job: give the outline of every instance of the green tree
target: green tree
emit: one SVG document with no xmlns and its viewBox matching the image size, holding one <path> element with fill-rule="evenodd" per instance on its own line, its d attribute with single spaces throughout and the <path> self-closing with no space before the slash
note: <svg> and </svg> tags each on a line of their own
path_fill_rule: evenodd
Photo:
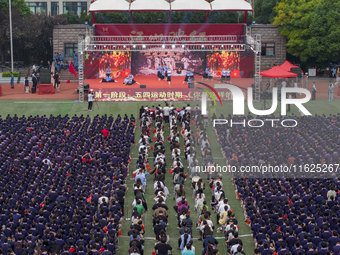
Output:
<svg viewBox="0 0 340 255">
<path fill-rule="evenodd" d="M 22 17 L 24 16 L 31 15 L 32 13 L 27 5 L 24 0 L 12 0 L 11 2 L 12 10 L 16 10 L 18 11 L 20 16 Z M 9 8 L 9 1 L 7 0 L 0 0 L 0 11 L 3 12 L 8 12 Z"/>
<path fill-rule="evenodd" d="M 340 56 L 340 42 L 339 38 L 340 30 L 340 2 L 337 0 L 321 0 L 316 6 L 315 10 L 311 16 L 311 22 L 310 26 L 311 38 L 308 43 L 308 47 L 310 55 L 316 58 L 317 62 L 326 62 L 328 67 L 331 61 L 337 61 Z"/>
<path fill-rule="evenodd" d="M 320 0 L 282 0 L 275 6 L 275 11 L 277 15 L 274 19 L 273 24 L 277 26 L 279 30 L 279 32 L 287 38 L 287 52 L 305 62 L 311 57 L 310 52 L 308 47 L 308 43 L 312 36 L 311 29 L 310 31 L 309 27 L 312 21 L 312 15 L 317 5 Z"/>
<path fill-rule="evenodd" d="M 280 1 L 278 0 L 254 0 L 255 3 L 253 9 L 254 7 L 255 17 L 255 21 L 260 24 L 270 24 L 273 20 L 276 15 L 275 9 L 274 8 L 277 4 Z"/>
</svg>

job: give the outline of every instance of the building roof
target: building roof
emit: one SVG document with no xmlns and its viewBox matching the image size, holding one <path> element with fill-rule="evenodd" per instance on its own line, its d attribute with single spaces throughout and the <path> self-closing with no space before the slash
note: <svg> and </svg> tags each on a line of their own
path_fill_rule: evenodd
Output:
<svg viewBox="0 0 340 255">
<path fill-rule="evenodd" d="M 244 0 L 215 0 L 211 2 L 212 11 L 252 11 L 252 7 L 251 4 Z"/>
<path fill-rule="evenodd" d="M 130 6 L 130 11 L 161 11 L 170 10 L 170 5 L 169 1 L 163 0 L 136 0 L 132 2 Z"/>
<path fill-rule="evenodd" d="M 282 78 L 297 77 L 297 74 L 286 71 L 279 66 L 276 66 L 266 71 L 260 72 L 260 75 L 265 77 L 274 78 Z"/>
<path fill-rule="evenodd" d="M 102 12 L 125 11 L 252 11 L 251 4 L 244 0 L 215 0 L 210 3 L 206 0 L 139 0 L 135 0 L 131 2 L 127 0 L 98 0 L 90 5 L 89 12 Z"/>
<path fill-rule="evenodd" d="M 124 0 L 97 0 L 90 5 L 89 12 L 105 12 L 124 11 L 129 11 L 130 7 L 130 3 Z"/>
<path fill-rule="evenodd" d="M 176 0 L 171 3 L 171 10 L 174 11 L 211 11 L 211 4 L 204 0 Z"/>
</svg>

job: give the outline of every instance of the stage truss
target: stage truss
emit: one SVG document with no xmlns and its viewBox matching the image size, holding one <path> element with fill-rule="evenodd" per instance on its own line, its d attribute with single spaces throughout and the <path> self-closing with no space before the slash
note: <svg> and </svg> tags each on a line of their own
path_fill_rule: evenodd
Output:
<svg viewBox="0 0 340 255">
<path fill-rule="evenodd" d="M 78 45 L 79 63 L 79 102 L 84 102 L 84 76 L 83 72 L 84 60 L 84 56 L 85 52 L 123 51 L 138 52 L 168 52 L 172 51 L 176 52 L 199 51 L 244 51 L 248 49 L 255 51 L 252 46 L 246 43 L 247 36 L 241 35 L 235 35 L 191 36 L 93 36 L 91 31 L 86 31 L 86 35 L 79 35 Z M 258 63 L 254 65 L 258 67 Z M 255 60 L 258 60 L 255 55 Z"/>
</svg>

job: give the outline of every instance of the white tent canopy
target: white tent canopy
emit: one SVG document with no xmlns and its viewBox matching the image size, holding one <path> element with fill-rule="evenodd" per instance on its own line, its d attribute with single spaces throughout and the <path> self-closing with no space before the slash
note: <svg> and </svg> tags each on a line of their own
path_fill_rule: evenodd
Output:
<svg viewBox="0 0 340 255">
<path fill-rule="evenodd" d="M 203 0 L 176 0 L 171 3 L 171 10 L 174 11 L 211 11 L 211 7 L 210 5 L 207 1 Z"/>
<path fill-rule="evenodd" d="M 89 12 L 99 12 L 122 11 L 188 11 L 252 11 L 252 7 L 251 4 L 244 0 L 215 0 L 210 3 L 205 0 L 171 0 L 169 4 L 169 0 L 135 0 L 131 3 L 130 1 L 126 0 L 97 0 L 90 5 Z"/>
<path fill-rule="evenodd" d="M 128 11 L 130 7 L 130 3 L 124 0 L 97 0 L 90 5 L 89 12 L 100 12 L 121 11 Z"/>
<path fill-rule="evenodd" d="M 215 1 L 211 2 L 212 11 L 252 11 L 252 7 L 251 4 L 244 0 L 213 0 Z"/>
<path fill-rule="evenodd" d="M 169 1 L 163 0 L 136 0 L 131 3 L 130 8 L 131 11 L 169 11 L 170 9 L 170 5 Z"/>
</svg>

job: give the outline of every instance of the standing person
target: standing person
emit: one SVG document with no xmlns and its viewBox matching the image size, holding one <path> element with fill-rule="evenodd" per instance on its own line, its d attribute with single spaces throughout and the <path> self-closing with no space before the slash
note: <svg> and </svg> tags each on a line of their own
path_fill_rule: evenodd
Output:
<svg viewBox="0 0 340 255">
<path fill-rule="evenodd" d="M 334 100 L 333 99 L 333 92 L 334 88 L 332 83 L 331 82 L 328 88 L 329 100 L 330 101 Z"/>
<path fill-rule="evenodd" d="M 171 69 L 167 69 L 169 70 L 165 73 L 167 73 L 167 79 L 169 86 L 171 83 Z"/>
<path fill-rule="evenodd" d="M 169 123 L 169 117 L 170 109 L 168 105 L 168 103 L 166 103 L 166 105 L 163 109 L 163 114 L 165 123 Z"/>
<path fill-rule="evenodd" d="M 93 91 L 89 92 L 88 97 L 88 110 L 91 111 L 92 111 L 93 100 L 93 96 L 92 92 Z"/>
<path fill-rule="evenodd" d="M 25 91 L 27 93 L 29 93 L 29 81 L 27 77 L 25 77 L 25 83 L 24 81 Z"/>
<path fill-rule="evenodd" d="M 286 111 L 290 112 L 291 111 L 290 106 L 290 104 L 288 104 L 288 110 Z M 292 99 L 292 94 L 289 94 L 288 97 L 288 99 Z"/>
<path fill-rule="evenodd" d="M 31 92 L 34 93 L 36 92 L 37 84 L 37 79 L 34 73 L 32 75 L 32 88 Z"/>
<path fill-rule="evenodd" d="M 226 72 L 224 68 L 223 67 L 222 74 L 221 78 L 219 82 L 220 83 L 221 82 L 225 82 L 226 80 Z"/>
<path fill-rule="evenodd" d="M 14 89 L 14 76 L 12 72 L 10 73 L 11 75 L 10 84 L 12 89 Z"/>
<path fill-rule="evenodd" d="M 312 99 L 310 100 L 316 100 L 316 91 L 317 91 L 316 87 L 315 82 L 313 82 L 312 95 Z"/>
<path fill-rule="evenodd" d="M 54 83 L 54 87 L 55 89 L 60 86 L 57 84 L 59 83 L 60 79 L 59 81 L 59 75 L 57 71 L 54 76 L 55 77 L 53 77 L 55 82 Z"/>
<path fill-rule="evenodd" d="M 231 85 L 231 75 L 230 77 L 231 72 L 228 68 L 227 70 L 226 73 L 226 79 L 227 83 L 230 83 Z"/>
</svg>

